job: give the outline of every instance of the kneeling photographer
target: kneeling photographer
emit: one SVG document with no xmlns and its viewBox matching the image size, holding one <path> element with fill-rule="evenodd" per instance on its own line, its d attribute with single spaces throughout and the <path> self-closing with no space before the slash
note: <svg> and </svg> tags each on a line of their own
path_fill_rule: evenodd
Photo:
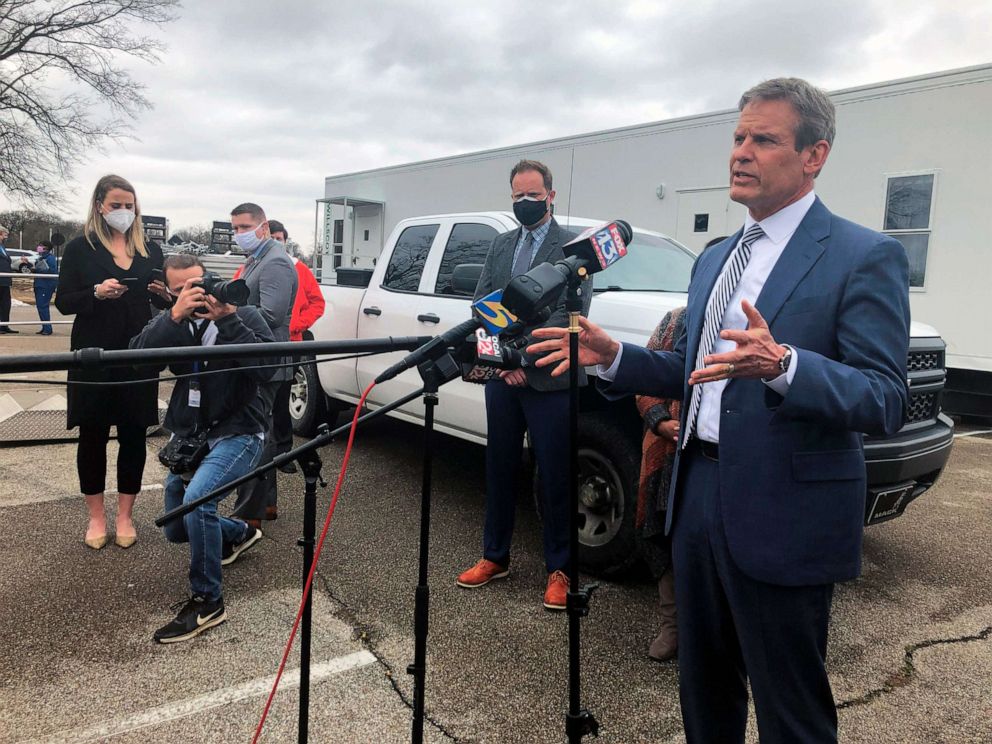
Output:
<svg viewBox="0 0 992 744">
<path fill-rule="evenodd" d="M 170 471 L 165 484 L 165 510 L 171 510 L 247 473 L 258 463 L 268 423 L 258 387 L 272 376 L 272 370 L 240 368 L 275 363 L 270 359 L 169 364 L 173 374 L 212 373 L 178 379 L 170 399 L 164 425 L 173 435 L 158 457 Z M 227 302 L 242 302 L 247 298 L 239 296 L 240 283 L 219 283 L 205 273 L 202 263 L 192 255 L 167 256 L 163 266 L 167 291 L 176 299 L 171 309 L 156 316 L 130 344 L 133 349 L 199 345 L 203 346 L 271 342 L 275 338 L 255 307 L 237 307 Z M 218 515 L 215 499 L 163 527 L 168 541 L 190 543 L 190 596 L 175 618 L 155 632 L 154 639 L 161 644 L 185 641 L 226 620 L 222 591 L 222 568 L 260 540 L 261 532 L 242 521 Z"/>
</svg>

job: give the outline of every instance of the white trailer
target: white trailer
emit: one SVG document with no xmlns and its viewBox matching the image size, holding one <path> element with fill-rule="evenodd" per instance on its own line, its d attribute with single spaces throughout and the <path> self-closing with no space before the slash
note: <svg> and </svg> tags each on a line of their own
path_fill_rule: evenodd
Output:
<svg viewBox="0 0 992 744">
<path fill-rule="evenodd" d="M 947 343 L 945 409 L 992 417 L 992 333 L 988 333 L 983 291 L 992 276 L 992 251 L 987 244 L 992 231 L 984 187 L 992 170 L 988 133 L 992 115 L 992 65 L 984 65 L 837 91 L 830 95 L 837 106 L 837 137 L 826 169 L 817 181 L 816 192 L 833 211 L 866 226 L 892 234 L 905 244 L 911 265 L 911 305 L 914 318 L 936 326 Z M 737 113 L 734 109 L 331 177 L 325 180 L 325 196 L 317 202 L 317 244 L 326 280 L 337 267 L 372 268 L 385 238 L 400 220 L 424 214 L 500 210 L 509 208 L 509 170 L 524 157 L 547 162 L 553 173 L 559 212 L 606 219 L 619 217 L 644 228 L 668 234 L 698 252 L 711 238 L 732 233 L 743 223 L 744 208 L 729 200 L 727 163 Z"/>
</svg>

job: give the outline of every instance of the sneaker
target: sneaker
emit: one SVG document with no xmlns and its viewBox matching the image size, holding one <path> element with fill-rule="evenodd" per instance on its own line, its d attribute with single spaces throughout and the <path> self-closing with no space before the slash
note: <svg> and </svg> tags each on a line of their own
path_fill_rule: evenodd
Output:
<svg viewBox="0 0 992 744">
<path fill-rule="evenodd" d="M 544 595 L 543 602 L 544 607 L 550 610 L 558 611 L 566 609 L 566 603 L 569 586 L 569 580 L 565 573 L 560 569 L 549 574 L 546 591 Z"/>
<path fill-rule="evenodd" d="M 155 632 L 154 637 L 155 641 L 163 644 L 181 642 L 191 639 L 208 629 L 226 621 L 226 615 L 222 597 L 212 602 L 199 595 L 193 595 L 190 599 L 174 604 L 170 609 L 181 607 L 175 619 Z"/>
<path fill-rule="evenodd" d="M 459 575 L 456 581 L 457 585 L 464 588 L 477 588 L 486 585 L 492 580 L 504 578 L 509 574 L 509 569 L 486 559 L 482 559 L 471 568 Z"/>
<path fill-rule="evenodd" d="M 240 542 L 234 543 L 224 543 L 222 547 L 222 557 L 221 564 L 224 566 L 229 565 L 236 561 L 240 555 L 256 544 L 264 536 L 261 530 L 249 524 L 247 526 L 245 536 Z"/>
</svg>

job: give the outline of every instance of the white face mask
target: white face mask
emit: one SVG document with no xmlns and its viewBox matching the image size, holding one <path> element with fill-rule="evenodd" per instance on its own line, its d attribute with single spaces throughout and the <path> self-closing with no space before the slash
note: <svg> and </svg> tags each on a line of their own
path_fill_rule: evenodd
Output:
<svg viewBox="0 0 992 744">
<path fill-rule="evenodd" d="M 110 227 L 124 234 L 131 226 L 135 219 L 135 215 L 133 211 L 121 208 L 123 209 L 114 210 L 103 215 L 104 219 Z"/>
<path fill-rule="evenodd" d="M 260 225 L 249 231 L 234 234 L 234 239 L 238 246 L 246 253 L 253 253 L 264 240 L 255 235 Z"/>
</svg>

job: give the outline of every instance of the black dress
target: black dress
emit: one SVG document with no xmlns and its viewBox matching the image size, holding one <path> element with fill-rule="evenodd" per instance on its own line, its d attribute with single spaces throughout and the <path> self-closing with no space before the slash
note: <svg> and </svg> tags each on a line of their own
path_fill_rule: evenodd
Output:
<svg viewBox="0 0 992 744">
<path fill-rule="evenodd" d="M 112 254 L 93 235 L 89 241 L 81 235 L 67 244 L 61 263 L 55 305 L 63 315 L 76 315 L 71 332 L 71 350 L 91 347 L 119 350 L 127 349 L 130 339 L 141 331 L 152 317 L 154 305 L 166 308 L 167 302 L 147 291 L 153 269 L 162 267 L 163 257 L 159 245 L 151 242 L 146 244 L 148 258 L 136 254 L 129 269 L 122 269 L 114 262 Z M 157 381 L 144 384 L 108 387 L 68 385 L 67 429 L 83 424 L 151 426 L 158 424 Z M 155 379 L 156 373 L 127 367 L 116 367 L 89 371 L 69 371 L 68 380 L 113 381 Z M 94 295 L 94 286 L 110 278 L 118 279 L 133 278 L 138 280 L 128 284 L 128 290 L 120 298 L 99 300 Z"/>
</svg>

